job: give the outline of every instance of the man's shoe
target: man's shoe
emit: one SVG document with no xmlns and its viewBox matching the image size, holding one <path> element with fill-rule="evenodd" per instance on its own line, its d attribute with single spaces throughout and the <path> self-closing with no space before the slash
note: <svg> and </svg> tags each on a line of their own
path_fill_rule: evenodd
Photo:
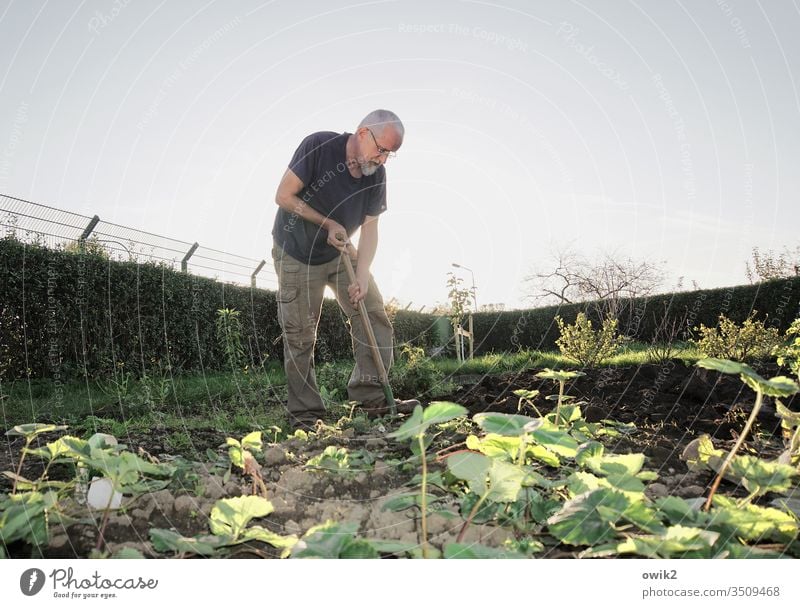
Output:
<svg viewBox="0 0 800 608">
<path fill-rule="evenodd" d="M 384 400 L 368 404 L 366 403 L 361 406 L 361 411 L 365 413 L 370 418 L 377 418 L 391 414 L 390 405 Z M 401 400 L 395 400 L 396 410 L 398 414 L 412 414 L 416 406 L 421 405 L 420 401 L 415 399 Z"/>
</svg>

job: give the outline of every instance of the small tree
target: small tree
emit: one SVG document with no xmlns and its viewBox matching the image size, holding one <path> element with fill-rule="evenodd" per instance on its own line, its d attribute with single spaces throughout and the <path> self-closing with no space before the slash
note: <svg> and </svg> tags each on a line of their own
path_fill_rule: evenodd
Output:
<svg viewBox="0 0 800 608">
<path fill-rule="evenodd" d="M 538 303 L 554 302 L 568 304 L 596 300 L 596 307 L 601 316 L 618 319 L 629 301 L 633 298 L 652 295 L 663 282 L 664 274 L 662 264 L 646 260 L 637 260 L 623 257 L 615 253 L 604 253 L 595 261 L 591 261 L 584 256 L 570 249 L 565 249 L 553 253 L 551 265 L 547 268 L 538 270 L 524 279 L 532 286 L 531 297 Z"/>
<path fill-rule="evenodd" d="M 459 331 L 464 318 L 470 311 L 474 300 L 474 294 L 471 289 L 462 287 L 462 279 L 451 272 L 448 272 L 448 276 L 447 285 L 449 289 L 448 295 L 449 299 L 449 316 L 454 327 L 455 343 L 457 352 L 457 356 L 460 360 L 461 354 L 460 346 L 461 342 L 461 338 Z"/>
<path fill-rule="evenodd" d="M 585 314 L 582 312 L 577 315 L 575 325 L 566 325 L 559 315 L 555 319 L 559 327 L 561 334 L 556 343 L 563 355 L 576 361 L 584 367 L 592 368 L 609 358 L 615 355 L 628 339 L 617 334 L 617 319 L 605 318 L 601 329 L 594 330 L 591 322 Z"/>
<path fill-rule="evenodd" d="M 771 250 L 762 253 L 757 246 L 752 249 L 752 260 L 746 263 L 746 274 L 749 281 L 754 283 L 781 278 L 800 276 L 800 245 L 792 251 L 785 247 L 781 253 L 777 254 Z"/>
</svg>

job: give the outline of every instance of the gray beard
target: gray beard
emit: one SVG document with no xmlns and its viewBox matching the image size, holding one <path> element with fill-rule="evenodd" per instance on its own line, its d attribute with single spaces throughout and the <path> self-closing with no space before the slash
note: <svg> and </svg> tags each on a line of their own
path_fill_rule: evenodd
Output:
<svg viewBox="0 0 800 608">
<path fill-rule="evenodd" d="M 360 170 L 363 176 L 369 176 L 375 173 L 379 167 L 379 165 L 375 163 L 367 161 L 369 162 L 359 163 Z"/>
</svg>

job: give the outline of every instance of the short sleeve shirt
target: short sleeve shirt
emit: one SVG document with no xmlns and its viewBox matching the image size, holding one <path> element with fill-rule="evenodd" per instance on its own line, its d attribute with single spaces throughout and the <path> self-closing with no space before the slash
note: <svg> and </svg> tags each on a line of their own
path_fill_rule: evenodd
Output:
<svg viewBox="0 0 800 608">
<path fill-rule="evenodd" d="M 350 236 L 362 225 L 366 216 L 377 216 L 386 210 L 386 186 L 385 169 L 382 165 L 373 175 L 356 178 L 352 176 L 346 165 L 346 144 L 351 133 L 317 132 L 306 137 L 295 152 L 288 166 L 302 182 L 304 186 L 297 196 L 305 204 L 342 225 Z M 328 232 L 317 224 L 305 220 L 296 213 L 279 207 L 275 220 L 272 233 L 276 241 L 288 255 L 306 264 L 315 265 L 326 263 L 339 256 L 339 251 L 327 244 Z"/>
</svg>

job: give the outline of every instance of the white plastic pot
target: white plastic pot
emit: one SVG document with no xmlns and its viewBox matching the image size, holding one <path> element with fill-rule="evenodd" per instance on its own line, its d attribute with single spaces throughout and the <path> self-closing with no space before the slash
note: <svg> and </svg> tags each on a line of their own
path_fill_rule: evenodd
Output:
<svg viewBox="0 0 800 608">
<path fill-rule="evenodd" d="M 123 495 L 119 492 L 114 490 L 112 483 L 108 478 L 102 478 L 94 477 L 90 485 L 87 496 L 87 502 L 90 508 L 97 510 L 116 509 L 120 507 Z"/>
</svg>

